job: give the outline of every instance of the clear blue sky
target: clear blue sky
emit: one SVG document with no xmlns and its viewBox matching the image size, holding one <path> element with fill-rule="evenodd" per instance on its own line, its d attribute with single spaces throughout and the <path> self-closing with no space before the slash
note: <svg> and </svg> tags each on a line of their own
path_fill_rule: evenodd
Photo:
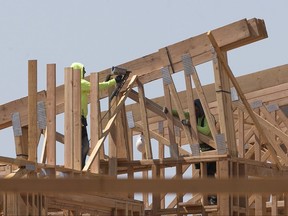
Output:
<svg viewBox="0 0 288 216">
<path fill-rule="evenodd" d="M 0 45 L 2 77 L 0 84 L 1 95 L 0 100 L 1 104 L 26 96 L 28 87 L 27 64 L 29 59 L 38 59 L 38 91 L 46 89 L 46 63 L 57 63 L 57 84 L 63 84 L 64 72 L 64 67 L 69 66 L 74 60 L 84 63 L 88 72 L 96 72 L 138 58 L 156 51 L 160 48 L 245 18 L 249 19 L 254 18 L 264 19 L 268 33 L 268 38 L 228 53 L 230 67 L 237 76 L 273 67 L 287 63 L 287 49 L 288 29 L 286 23 L 288 19 L 288 0 L 273 1 L 253 0 L 232 1 L 228 0 L 147 0 L 143 1 L 131 0 L 97 0 L 75 1 L 77 0 L 45 1 L 32 0 L 26 1 L 1 1 L 0 25 L 1 29 L 1 41 Z M 15 157 L 12 128 L 0 132 L 1 147 L 0 155 Z M 204 76 L 202 80 L 203 84 L 211 82 L 210 78 Z M 153 99 L 153 94 L 147 96 Z"/>
</svg>

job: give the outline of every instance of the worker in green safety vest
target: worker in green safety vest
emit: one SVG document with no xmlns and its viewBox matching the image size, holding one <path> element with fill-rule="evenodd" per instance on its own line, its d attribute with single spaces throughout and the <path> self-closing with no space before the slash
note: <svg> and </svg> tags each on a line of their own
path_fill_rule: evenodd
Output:
<svg viewBox="0 0 288 216">
<path fill-rule="evenodd" d="M 85 165 L 86 159 L 89 149 L 89 142 L 87 130 L 87 125 L 88 105 L 88 96 L 90 93 L 90 82 L 84 79 L 86 73 L 85 68 L 83 64 L 78 62 L 71 63 L 71 67 L 76 70 L 76 69 L 80 70 L 81 74 L 81 121 L 82 125 L 81 136 L 82 137 L 81 144 L 81 165 L 82 169 L 83 169 Z M 116 86 L 116 84 L 122 82 L 122 76 L 116 76 L 116 77 L 107 81 L 99 83 L 99 90 L 104 90 Z"/>
</svg>

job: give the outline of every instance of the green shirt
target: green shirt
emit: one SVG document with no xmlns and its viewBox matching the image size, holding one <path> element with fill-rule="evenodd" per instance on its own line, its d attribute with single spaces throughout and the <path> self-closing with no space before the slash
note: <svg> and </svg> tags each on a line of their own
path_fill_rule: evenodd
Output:
<svg viewBox="0 0 288 216">
<path fill-rule="evenodd" d="M 206 118 L 205 117 L 205 116 L 198 118 L 197 121 L 197 128 L 198 132 L 200 132 L 202 134 L 209 136 L 211 135 L 211 132 Z M 172 110 L 172 115 L 179 118 L 179 114 L 178 114 L 177 110 L 173 109 Z M 189 121 L 190 117 L 189 112 L 184 112 L 185 119 L 188 119 Z M 204 117 L 204 121 L 203 119 Z"/>
<path fill-rule="evenodd" d="M 90 93 L 90 82 L 84 79 L 81 79 L 81 115 L 87 118 L 88 112 L 88 96 Z M 116 83 L 115 79 L 112 79 L 106 82 L 103 82 L 99 83 L 99 90 L 103 90 L 107 89 L 116 85 Z"/>
</svg>

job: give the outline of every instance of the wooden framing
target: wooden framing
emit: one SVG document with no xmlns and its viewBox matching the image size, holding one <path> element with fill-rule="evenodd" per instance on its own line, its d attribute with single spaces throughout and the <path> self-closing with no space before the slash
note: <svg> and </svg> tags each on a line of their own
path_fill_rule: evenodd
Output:
<svg viewBox="0 0 288 216">
<path fill-rule="evenodd" d="M 284 215 L 288 212 L 286 183 L 288 174 L 287 166 L 288 162 L 288 122 L 287 115 L 282 108 L 288 105 L 288 66 L 284 65 L 236 78 L 229 66 L 228 51 L 268 37 L 264 21 L 255 18 L 249 20 L 245 19 L 160 49 L 156 52 L 138 59 L 119 65 L 132 71 L 131 75 L 118 96 L 108 105 L 108 109 L 101 110 L 100 100 L 108 97 L 109 91 L 99 92 L 98 83 L 104 80 L 110 69 L 105 70 L 87 77 L 91 84 L 90 103 L 91 101 L 90 120 L 91 147 L 85 167 L 81 171 L 80 72 L 71 68 L 64 68 L 64 85 L 56 86 L 56 64 L 47 65 L 47 91 L 37 92 L 37 60 L 28 61 L 28 97 L 19 99 L 0 106 L 0 130 L 14 125 L 15 146 L 18 157 L 10 158 L 0 156 L 0 189 L 2 197 L 0 201 L 0 214 L 9 215 L 17 214 L 30 215 L 66 214 L 71 215 L 184 215 L 191 214 L 214 215 Z M 37 148 L 39 140 L 39 129 L 37 123 L 37 101 L 45 101 L 47 123 L 46 129 L 41 131 L 44 135 L 44 143 L 41 163 L 37 163 Z M 212 137 L 197 133 L 195 116 L 190 114 L 195 112 L 193 101 L 196 97 L 200 99 L 212 133 Z M 200 64 L 213 61 L 212 71 L 215 76 L 215 83 L 202 87 L 196 67 Z M 149 99 L 145 93 L 145 84 L 159 79 L 163 81 L 164 96 Z M 186 91 L 177 92 L 172 74 L 183 72 Z M 56 163 L 56 141 L 64 144 L 64 166 Z M 140 133 L 144 136 L 145 151 L 139 154 L 133 146 L 136 138 Z M 64 112 L 64 135 L 56 131 L 56 115 Z M 207 166 L 212 162 L 216 163 L 216 178 L 208 179 Z M 215 150 L 204 152 L 199 151 L 199 145 L 202 141 L 215 148 Z M 210 205 L 208 198 L 211 193 L 217 194 L 217 204 Z M 189 124 L 183 124 L 185 110 L 190 112 Z M 172 109 L 178 110 L 179 118 L 172 116 Z M 219 125 L 219 131 L 215 125 L 211 113 Z M 128 97 L 135 102 L 126 104 Z M 230 98 L 236 91 L 238 98 Z M 166 148 L 170 149 L 170 154 L 166 154 Z M 195 168 L 195 164 L 200 165 L 200 169 Z M 137 192 L 142 199 L 137 199 Z M 24 155 L 28 152 L 28 160 Z"/>
</svg>

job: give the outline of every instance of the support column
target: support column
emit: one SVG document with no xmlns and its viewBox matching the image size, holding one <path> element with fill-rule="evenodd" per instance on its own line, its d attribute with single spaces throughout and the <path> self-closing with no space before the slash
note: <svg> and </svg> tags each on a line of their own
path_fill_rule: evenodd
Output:
<svg viewBox="0 0 288 216">
<path fill-rule="evenodd" d="M 38 133 L 37 128 L 37 60 L 29 60 L 28 63 L 28 160 L 30 161 L 37 162 L 37 137 Z"/>
<path fill-rule="evenodd" d="M 54 64 L 48 64 L 47 67 L 47 99 L 46 103 L 47 109 L 47 149 L 46 147 L 47 155 L 47 164 L 52 165 L 56 165 L 56 65 Z"/>
<path fill-rule="evenodd" d="M 91 87 L 90 100 L 91 107 L 90 118 L 90 131 L 91 141 L 90 141 L 92 150 L 96 145 L 97 141 L 100 139 L 102 131 L 101 118 L 101 114 L 99 96 L 99 74 L 97 73 L 91 73 L 90 78 Z M 96 173 L 100 173 L 100 150 L 95 157 L 95 159 L 92 164 L 91 167 L 91 172 Z"/>
<path fill-rule="evenodd" d="M 73 75 L 72 73 L 73 69 L 69 67 L 70 68 L 65 68 L 64 75 L 64 127 L 64 167 L 72 169 L 73 167 L 73 159 L 74 155 L 73 148 L 73 126 L 72 128 L 73 122 L 73 109 L 72 111 L 73 103 L 73 95 L 72 91 L 73 85 Z"/>
<path fill-rule="evenodd" d="M 234 157 L 238 157 L 235 134 L 234 124 L 234 120 L 232 108 L 231 93 L 230 87 L 229 78 L 226 73 L 223 72 L 222 66 L 220 62 L 218 60 L 216 56 L 215 56 L 213 60 L 213 64 L 215 77 L 215 85 L 216 97 L 218 104 L 218 111 L 219 115 L 220 129 L 221 133 L 225 135 L 225 141 L 226 141 L 229 154 Z M 227 62 L 227 53 L 223 53 L 223 56 L 225 56 Z M 214 48 L 211 52 L 215 53 Z"/>
<path fill-rule="evenodd" d="M 73 142 L 73 153 L 74 151 L 73 158 L 73 168 L 76 170 L 81 170 L 81 153 L 82 145 L 81 130 L 82 126 L 81 119 L 81 74 L 80 70 L 74 70 L 73 68 L 73 86 L 72 91 L 73 97 L 72 95 L 73 102 L 72 106 L 73 130 L 73 138 L 72 136 Z"/>
</svg>

